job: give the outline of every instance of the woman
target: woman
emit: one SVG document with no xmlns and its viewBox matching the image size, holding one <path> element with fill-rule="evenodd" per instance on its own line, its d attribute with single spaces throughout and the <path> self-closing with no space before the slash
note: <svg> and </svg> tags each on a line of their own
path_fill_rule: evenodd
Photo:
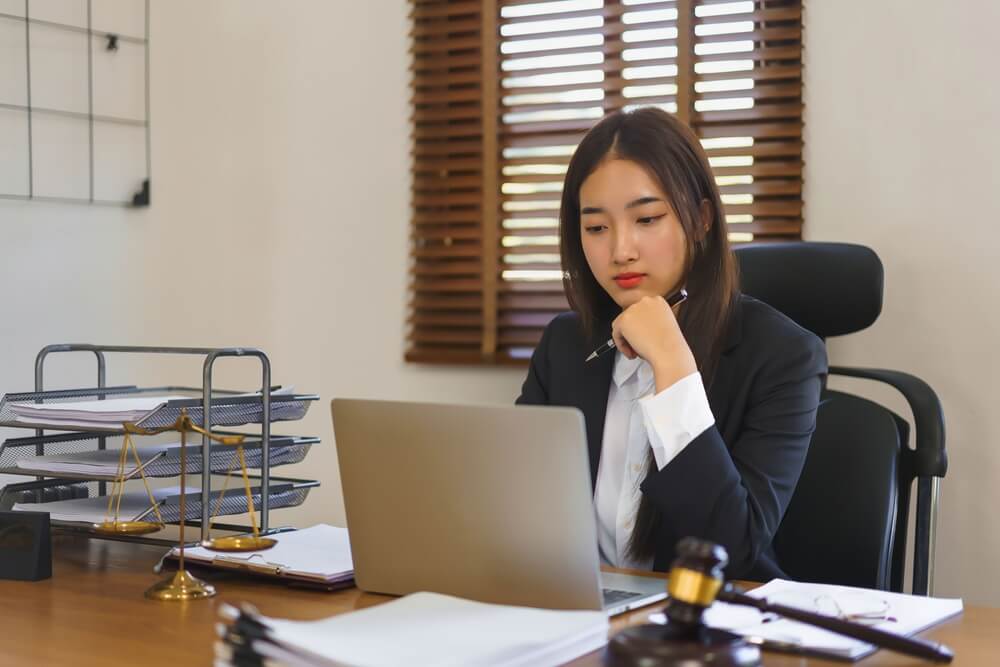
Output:
<svg viewBox="0 0 1000 667">
<path fill-rule="evenodd" d="M 729 552 L 728 576 L 764 580 L 782 575 L 770 546 L 803 466 L 827 369 L 825 348 L 818 338 L 772 308 L 739 292 L 736 263 L 730 249 L 721 201 L 708 162 L 695 135 L 672 116 L 653 107 L 607 116 L 586 135 L 570 161 L 563 189 L 560 215 L 561 253 L 566 293 L 573 310 L 552 320 L 534 353 L 518 403 L 576 406 L 585 416 L 602 560 L 614 566 L 669 570 L 677 541 L 689 534 L 722 544 Z M 589 362 L 584 360 L 610 336 L 618 348 Z M 664 298 L 686 287 L 690 298 L 671 309 Z"/>
</svg>

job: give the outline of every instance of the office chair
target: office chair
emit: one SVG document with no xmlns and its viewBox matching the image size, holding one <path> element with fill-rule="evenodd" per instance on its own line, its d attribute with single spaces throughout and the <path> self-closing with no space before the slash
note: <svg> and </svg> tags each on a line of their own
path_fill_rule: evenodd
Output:
<svg viewBox="0 0 1000 667">
<path fill-rule="evenodd" d="M 943 413 L 935 392 L 918 377 L 898 371 L 830 366 L 829 374 L 866 379 L 890 385 L 904 396 L 914 416 L 914 441 L 910 446 L 910 425 L 901 417 L 880 404 L 849 393 L 823 388 L 816 427 L 801 477 L 773 543 L 780 566 L 795 580 L 867 587 L 900 592 L 903 588 L 910 494 L 916 480 L 916 509 L 912 566 L 912 593 L 927 596 L 933 585 L 935 532 L 940 484 L 947 470 Z M 871 325 L 882 311 L 883 267 L 877 255 L 868 247 L 837 243 L 791 242 L 737 248 L 743 291 L 777 309 L 823 339 L 859 331 Z"/>
</svg>

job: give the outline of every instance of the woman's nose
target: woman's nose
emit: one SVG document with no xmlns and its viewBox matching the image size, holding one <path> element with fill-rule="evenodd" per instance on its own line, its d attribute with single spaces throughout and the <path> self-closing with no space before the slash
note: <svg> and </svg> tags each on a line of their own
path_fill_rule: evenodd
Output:
<svg viewBox="0 0 1000 667">
<path fill-rule="evenodd" d="M 616 225 L 614 235 L 613 261 L 617 264 L 627 264 L 637 260 L 637 245 L 633 230 L 630 225 Z"/>
</svg>

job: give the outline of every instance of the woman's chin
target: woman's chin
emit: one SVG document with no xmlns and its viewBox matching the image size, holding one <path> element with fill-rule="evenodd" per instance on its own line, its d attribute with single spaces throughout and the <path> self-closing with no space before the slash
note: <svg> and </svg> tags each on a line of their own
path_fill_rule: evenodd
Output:
<svg viewBox="0 0 1000 667">
<path fill-rule="evenodd" d="M 619 289 L 612 296 L 613 300 L 624 310 L 641 300 L 647 294 L 643 291 L 638 289 L 624 290 Z"/>
</svg>

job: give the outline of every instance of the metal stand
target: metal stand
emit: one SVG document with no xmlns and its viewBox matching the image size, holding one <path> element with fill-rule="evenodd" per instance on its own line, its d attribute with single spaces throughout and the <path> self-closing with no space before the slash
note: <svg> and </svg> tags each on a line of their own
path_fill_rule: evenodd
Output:
<svg viewBox="0 0 1000 667">
<path fill-rule="evenodd" d="M 190 355 L 204 357 L 200 399 L 181 401 L 189 413 L 201 410 L 201 422 L 208 431 L 216 423 L 246 423 L 229 415 L 235 410 L 259 409 L 253 422 L 260 424 L 259 463 L 260 477 L 260 533 L 271 532 L 269 512 L 271 508 L 271 423 L 273 418 L 271 388 L 271 365 L 266 354 L 257 348 L 212 348 L 61 344 L 45 346 L 38 354 L 35 361 L 35 394 L 21 395 L 21 403 L 43 403 L 43 397 L 69 398 L 88 394 L 88 390 L 71 390 L 45 393 L 45 362 L 53 353 L 86 352 L 94 354 L 97 362 L 97 391 L 89 390 L 89 395 L 100 400 L 113 395 L 127 395 L 142 391 L 134 387 L 106 388 L 106 353 Z M 216 391 L 220 396 L 213 398 L 213 371 L 215 362 L 222 357 L 241 357 L 257 359 L 261 370 L 261 391 L 259 397 L 234 397 L 232 392 Z M 201 542 L 210 538 L 213 470 L 211 439 L 203 433 L 202 443 L 201 519 L 190 523 L 200 526 Z M 35 428 L 34 448 L 37 456 L 44 456 L 46 442 L 52 440 L 54 436 L 45 436 L 45 427 Z M 73 429 L 87 431 L 96 439 L 99 451 L 107 448 L 107 438 L 115 430 Z M 40 503 L 42 489 L 53 482 L 43 477 L 36 477 L 36 482 L 16 485 L 21 489 L 34 488 Z M 318 481 L 278 479 L 282 482 L 278 489 L 287 487 L 287 482 L 298 483 L 294 489 L 316 486 Z M 278 406 L 297 401 L 303 406 L 319 397 L 312 395 L 294 395 Z M 279 418 L 298 419 L 305 413 L 304 406 L 297 412 L 279 411 Z M 98 483 L 98 496 L 107 495 L 106 480 Z M 243 527 L 215 524 L 217 528 L 229 530 Z M 4 426 L 25 426 L 7 421 Z M 216 410 L 221 410 L 218 419 L 212 420 Z M 253 512 L 253 505 L 248 497 L 248 510 Z M 8 395 L 5 399 L 16 398 L 18 395 Z M 162 419 L 169 419 L 170 414 L 164 414 Z M 168 413 L 169 403 L 162 409 Z M 195 396 L 196 389 L 188 389 Z M 159 411 L 150 416 L 159 416 Z"/>
</svg>

